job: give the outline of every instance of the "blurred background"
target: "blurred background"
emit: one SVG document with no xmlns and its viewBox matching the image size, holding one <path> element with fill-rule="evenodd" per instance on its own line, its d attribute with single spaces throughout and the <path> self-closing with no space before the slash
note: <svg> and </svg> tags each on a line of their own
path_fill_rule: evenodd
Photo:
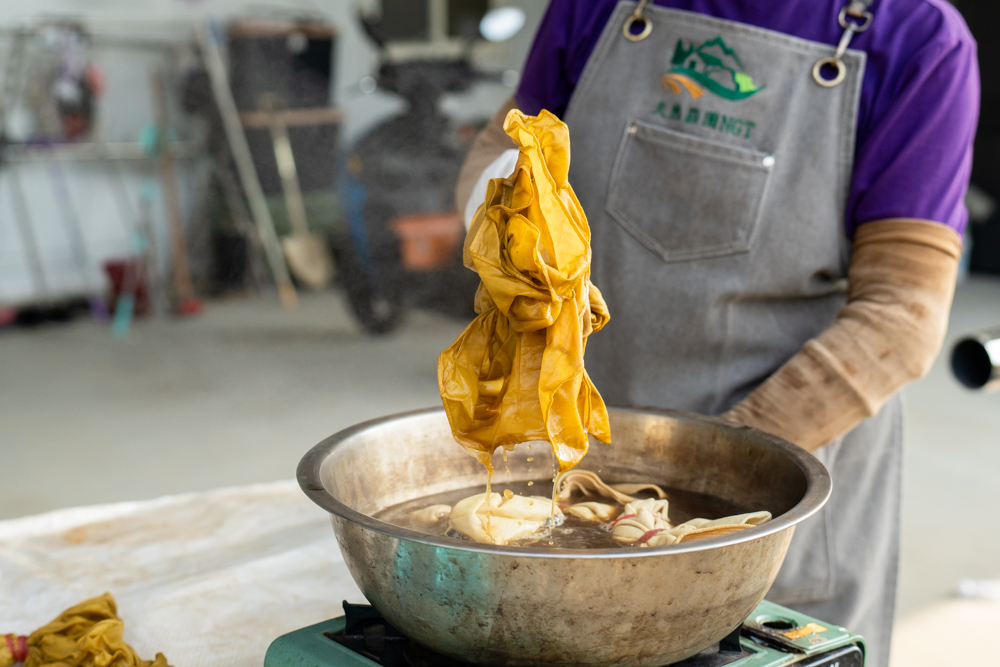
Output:
<svg viewBox="0 0 1000 667">
<path fill-rule="evenodd" d="M 65 508 L 290 478 L 301 455 L 324 436 L 368 418 L 438 404 L 436 357 L 469 322 L 477 277 L 461 266 L 462 223 L 451 196 L 458 170 L 475 133 L 518 85 L 519 72 L 546 4 L 529 0 L 408 0 L 245 2 L 234 0 L 37 0 L 0 3 L 0 458 L 0 520 Z M 987 521 L 1000 506 L 1000 395 L 967 390 L 950 373 L 949 350 L 966 334 L 1000 326 L 1000 47 L 992 36 L 1000 25 L 1000 7 L 994 0 L 956 1 L 979 42 L 983 87 L 982 117 L 968 202 L 972 220 L 946 348 L 930 374 L 906 390 L 909 406 L 897 663 L 919 665 L 912 638 L 1000 617 L 1000 540 Z"/>
</svg>

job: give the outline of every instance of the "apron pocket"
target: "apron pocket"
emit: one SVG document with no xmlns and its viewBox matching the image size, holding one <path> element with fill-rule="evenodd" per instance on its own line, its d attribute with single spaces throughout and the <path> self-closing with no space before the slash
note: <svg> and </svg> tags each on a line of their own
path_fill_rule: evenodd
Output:
<svg viewBox="0 0 1000 667">
<path fill-rule="evenodd" d="M 680 261 L 748 252 L 761 211 L 767 183 L 774 163 L 774 157 L 756 150 L 717 142 L 632 120 L 627 126 L 612 172 L 606 211 L 643 245 L 667 262 Z"/>
</svg>

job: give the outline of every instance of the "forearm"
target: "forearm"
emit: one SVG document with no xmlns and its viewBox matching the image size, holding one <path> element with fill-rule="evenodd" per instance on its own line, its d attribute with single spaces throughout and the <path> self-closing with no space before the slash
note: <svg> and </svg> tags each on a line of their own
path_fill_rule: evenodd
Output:
<svg viewBox="0 0 1000 667">
<path fill-rule="evenodd" d="M 813 451 L 851 430 L 862 420 L 877 413 L 886 400 L 907 383 L 927 373 L 943 343 L 962 243 L 955 231 L 936 223 L 914 220 L 886 220 L 862 225 L 857 231 L 849 274 L 848 300 L 832 326 L 804 345 L 802 350 L 723 417 L 770 432 Z"/>
<path fill-rule="evenodd" d="M 507 114 L 512 108 L 516 108 L 516 99 L 512 96 L 503 104 L 482 131 L 477 135 L 461 169 L 456 185 L 455 199 L 458 212 L 464 211 L 476 182 L 485 169 L 505 151 L 514 147 L 510 137 L 503 131 L 503 124 Z"/>
</svg>

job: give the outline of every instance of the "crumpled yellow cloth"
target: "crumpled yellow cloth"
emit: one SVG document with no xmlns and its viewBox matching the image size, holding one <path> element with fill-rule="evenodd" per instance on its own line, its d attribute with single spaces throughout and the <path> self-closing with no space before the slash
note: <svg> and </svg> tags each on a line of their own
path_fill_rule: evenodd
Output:
<svg viewBox="0 0 1000 667">
<path fill-rule="evenodd" d="M 521 152 L 514 171 L 507 179 L 493 179 L 466 237 L 464 263 L 477 271 L 481 279 L 474 306 L 478 316 L 449 348 L 440 354 L 438 364 L 439 389 L 454 437 L 489 469 L 495 448 L 531 441 L 550 441 L 561 471 L 570 469 L 586 454 L 589 434 L 604 442 L 611 441 L 605 404 L 583 368 L 586 338 L 605 325 L 610 317 L 600 292 L 590 282 L 590 232 L 588 222 L 568 180 L 570 152 L 568 127 L 544 109 L 537 117 L 526 116 L 514 108 L 507 116 L 503 128 Z"/>
<path fill-rule="evenodd" d="M 108 592 L 101 596 L 90 599 L 66 610 L 50 623 L 34 631 L 27 639 L 28 656 L 24 661 L 25 667 L 169 667 L 165 657 L 159 652 L 153 661 L 140 659 L 132 648 L 123 639 L 123 622 L 117 615 L 116 601 Z M 6 667 L 15 664 L 13 657 L 8 650 L 0 651 L 0 667 Z M 5 650 L 11 642 L 5 642 Z"/>
</svg>

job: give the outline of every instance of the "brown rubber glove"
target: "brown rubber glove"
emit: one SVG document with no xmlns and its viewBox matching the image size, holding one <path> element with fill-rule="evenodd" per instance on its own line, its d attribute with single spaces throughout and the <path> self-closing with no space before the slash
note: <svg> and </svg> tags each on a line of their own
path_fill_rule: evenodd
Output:
<svg viewBox="0 0 1000 667">
<path fill-rule="evenodd" d="M 477 135 L 461 169 L 456 185 L 455 199 L 458 212 L 464 211 L 474 186 L 485 169 L 506 150 L 516 148 L 511 139 L 503 130 L 504 121 L 509 111 L 517 106 L 515 98 L 512 96 L 507 99 L 485 127 Z"/>
<path fill-rule="evenodd" d="M 850 431 L 862 420 L 877 413 L 886 400 L 907 383 L 926 374 L 943 344 L 953 293 L 962 243 L 956 232 L 942 224 L 922 220 L 894 219 L 864 224 L 857 229 L 848 277 L 848 300 L 833 325 L 811 341 L 758 388 L 721 417 L 772 433 L 813 451 Z"/>
</svg>

